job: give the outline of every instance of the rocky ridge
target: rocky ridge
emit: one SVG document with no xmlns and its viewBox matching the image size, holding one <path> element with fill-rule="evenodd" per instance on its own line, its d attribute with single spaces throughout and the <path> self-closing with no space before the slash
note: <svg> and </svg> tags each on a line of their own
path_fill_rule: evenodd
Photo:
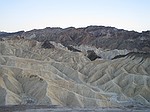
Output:
<svg viewBox="0 0 150 112">
<path fill-rule="evenodd" d="M 33 39 L 37 40 L 41 42 L 46 41 L 44 40 L 55 41 L 56 43 L 60 43 L 64 45 L 65 46 L 71 45 L 75 46 L 86 45 L 95 46 L 93 47 L 111 50 L 117 49 L 120 50 L 124 50 L 124 49 L 141 52 L 141 51 L 148 52 L 150 51 L 150 31 L 144 31 L 140 33 L 135 31 L 129 31 L 112 27 L 98 26 L 87 26 L 89 27 L 77 28 L 71 27 L 63 29 L 61 28 L 52 28 L 48 27 L 44 29 L 36 29 L 29 31 L 26 32 L 22 31 L 14 33 L 2 34 L 0 34 L 0 37 L 9 37 L 18 35 L 23 37 L 27 39 Z"/>
</svg>

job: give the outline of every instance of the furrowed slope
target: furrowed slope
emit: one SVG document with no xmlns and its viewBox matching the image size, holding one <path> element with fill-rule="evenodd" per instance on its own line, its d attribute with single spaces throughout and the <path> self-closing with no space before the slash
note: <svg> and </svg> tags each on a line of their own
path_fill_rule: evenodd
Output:
<svg viewBox="0 0 150 112">
<path fill-rule="evenodd" d="M 52 48 L 48 49 L 41 48 L 42 45 L 43 44 L 34 40 L 16 39 L 10 40 L 0 41 L 0 105 L 4 105 L 27 104 L 40 104 L 45 105 L 49 104 L 72 107 L 119 107 L 131 105 L 137 105 L 143 106 L 150 105 L 150 96 L 149 98 L 150 90 L 150 59 L 149 55 L 144 57 L 143 55 L 131 54 L 125 57 L 112 60 L 99 60 L 91 61 L 85 56 L 80 52 L 72 52 L 68 50 L 56 48 Z"/>
</svg>

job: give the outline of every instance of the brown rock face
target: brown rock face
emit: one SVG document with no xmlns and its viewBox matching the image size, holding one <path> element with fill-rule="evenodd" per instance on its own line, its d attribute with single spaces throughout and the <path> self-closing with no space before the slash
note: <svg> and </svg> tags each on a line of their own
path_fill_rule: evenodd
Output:
<svg viewBox="0 0 150 112">
<path fill-rule="evenodd" d="M 121 49 L 119 50 L 125 49 L 132 50 L 136 49 L 138 51 L 142 51 L 149 52 L 150 46 L 150 31 L 144 31 L 141 33 L 133 31 L 129 31 L 112 27 L 96 26 L 89 26 L 87 27 L 81 28 L 77 28 L 71 27 L 63 29 L 61 28 L 48 28 L 50 27 L 43 29 L 33 30 L 25 32 L 10 33 L 0 34 L 0 37 L 11 37 L 18 34 L 19 35 L 23 36 L 26 38 L 31 38 L 42 42 L 46 40 L 53 41 L 61 43 L 66 46 L 67 45 L 82 45 L 82 44 L 86 45 L 90 45 L 94 46 L 98 48 L 99 47 L 106 49 L 111 49 L 109 50 L 117 49 Z"/>
<path fill-rule="evenodd" d="M 89 26 L 85 28 L 72 28 L 74 27 L 64 29 L 58 28 L 48 28 L 40 30 L 35 30 L 27 32 L 24 33 L 25 37 L 27 34 L 27 36 L 35 34 L 37 36 L 33 39 L 35 39 L 39 41 L 45 41 L 45 39 L 52 41 L 59 42 L 66 46 L 67 45 L 80 45 L 82 44 L 87 45 L 91 45 L 96 47 L 100 47 L 106 49 L 112 49 L 110 50 L 117 49 L 125 49 L 132 50 L 136 49 L 139 51 L 144 51 L 148 52 L 148 49 L 150 49 L 150 31 L 147 31 L 140 33 L 133 31 L 128 31 L 112 27 L 96 26 Z"/>
</svg>

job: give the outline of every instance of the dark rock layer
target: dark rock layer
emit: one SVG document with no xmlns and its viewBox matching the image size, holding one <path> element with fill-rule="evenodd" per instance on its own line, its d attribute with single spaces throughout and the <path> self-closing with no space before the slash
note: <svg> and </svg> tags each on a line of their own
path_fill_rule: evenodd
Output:
<svg viewBox="0 0 150 112">
<path fill-rule="evenodd" d="M 93 61 L 98 58 L 102 58 L 100 57 L 92 50 L 88 50 L 87 53 L 87 57 L 92 61 Z"/>
<path fill-rule="evenodd" d="M 42 44 L 42 48 L 48 49 L 51 48 L 55 48 L 54 45 L 53 45 L 47 40 L 43 42 L 45 43 Z"/>
<path fill-rule="evenodd" d="M 35 29 L 30 31 L 24 32 L 23 31 L 14 33 L 4 33 L 0 34 L 0 37 L 9 37 L 19 35 L 26 37 L 24 38 L 28 38 L 30 37 L 33 39 L 44 42 L 45 40 L 58 42 L 61 43 L 66 46 L 71 45 L 75 45 L 73 46 L 80 45 L 91 45 L 96 47 L 100 47 L 104 49 L 112 49 L 110 50 L 117 49 L 124 49 L 142 51 L 146 52 L 150 52 L 150 31 L 144 31 L 140 33 L 135 31 L 129 31 L 112 27 L 96 26 L 89 26 L 87 27 L 81 28 L 77 28 L 71 27 L 63 29 L 61 28 L 52 28 L 48 27 L 44 29 Z"/>
</svg>

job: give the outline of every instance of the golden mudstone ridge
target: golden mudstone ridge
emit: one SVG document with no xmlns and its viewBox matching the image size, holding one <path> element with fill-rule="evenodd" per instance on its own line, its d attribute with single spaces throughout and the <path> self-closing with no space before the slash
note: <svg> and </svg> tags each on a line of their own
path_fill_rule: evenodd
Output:
<svg viewBox="0 0 150 112">
<path fill-rule="evenodd" d="M 141 106 L 150 106 L 150 57 L 148 56 L 134 54 L 120 58 L 112 60 L 107 60 L 97 59 L 93 61 L 89 59 L 81 52 L 73 52 L 66 49 L 61 49 L 57 48 L 49 49 L 42 48 L 42 43 L 34 40 L 20 39 L 10 40 L 0 41 L 0 105 L 11 105 L 26 104 L 47 105 L 51 104 L 55 105 L 71 107 L 117 107 L 132 106 L 136 105 Z"/>
</svg>

